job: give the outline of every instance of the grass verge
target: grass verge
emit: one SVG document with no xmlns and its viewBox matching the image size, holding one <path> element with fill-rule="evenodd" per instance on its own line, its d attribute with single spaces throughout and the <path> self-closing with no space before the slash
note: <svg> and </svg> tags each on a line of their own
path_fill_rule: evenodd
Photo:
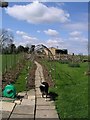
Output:
<svg viewBox="0 0 90 120">
<path fill-rule="evenodd" d="M 26 89 L 26 79 L 25 79 L 28 75 L 29 70 L 33 67 L 32 66 L 32 62 L 30 61 L 28 62 L 27 62 L 25 66 L 21 72 L 17 80 L 14 85 L 15 85 L 17 93 L 20 92 L 27 90 Z M 28 65 L 30 68 L 30 69 L 28 69 Z"/>
<path fill-rule="evenodd" d="M 55 87 L 50 88 L 50 92 L 53 92 L 57 94 L 58 96 L 55 100 L 56 108 L 59 115 L 61 119 L 66 118 L 88 118 L 88 76 L 85 75 L 84 72 L 87 71 L 88 67 L 88 64 L 86 63 L 82 63 L 81 62 L 80 67 L 69 67 L 68 64 L 62 64 L 59 62 L 52 61 L 54 62 L 52 62 L 46 61 L 45 60 L 41 62 L 47 67 L 49 71 L 52 76 L 52 78 L 55 83 Z"/>
</svg>

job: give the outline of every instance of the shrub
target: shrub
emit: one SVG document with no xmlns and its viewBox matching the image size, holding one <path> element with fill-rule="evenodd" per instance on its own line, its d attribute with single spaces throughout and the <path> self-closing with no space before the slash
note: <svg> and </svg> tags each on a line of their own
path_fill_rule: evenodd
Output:
<svg viewBox="0 0 90 120">
<path fill-rule="evenodd" d="M 64 64 L 68 64 L 69 63 L 68 60 L 60 60 L 60 63 Z"/>
<path fill-rule="evenodd" d="M 69 63 L 68 66 L 71 67 L 80 67 L 80 64 L 78 63 Z"/>
</svg>

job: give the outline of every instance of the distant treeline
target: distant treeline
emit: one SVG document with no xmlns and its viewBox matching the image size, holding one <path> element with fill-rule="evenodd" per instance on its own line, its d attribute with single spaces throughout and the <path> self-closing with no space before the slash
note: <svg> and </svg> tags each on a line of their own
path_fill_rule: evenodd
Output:
<svg viewBox="0 0 90 120">
<path fill-rule="evenodd" d="M 15 44 L 11 44 L 10 46 L 3 48 L 2 49 L 2 54 L 12 54 L 17 53 L 15 54 L 23 52 L 28 52 L 29 51 L 29 47 L 25 47 L 21 45 L 17 47 L 16 48 Z"/>
<path fill-rule="evenodd" d="M 0 53 L 5 54 L 10 54 L 17 53 L 26 52 L 30 52 L 34 51 L 35 45 L 32 45 L 28 44 L 24 47 L 25 46 L 19 45 L 17 48 L 16 45 L 14 43 L 15 39 L 14 41 L 14 36 L 12 32 L 10 30 L 4 29 L 0 29 Z"/>
</svg>

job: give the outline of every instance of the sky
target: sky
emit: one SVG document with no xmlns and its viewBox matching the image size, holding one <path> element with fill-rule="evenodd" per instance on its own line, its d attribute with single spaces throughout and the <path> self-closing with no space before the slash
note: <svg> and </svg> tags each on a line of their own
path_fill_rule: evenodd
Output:
<svg viewBox="0 0 90 120">
<path fill-rule="evenodd" d="M 83 53 L 84 54 L 88 54 L 88 3 L 86 2 L 41 2 L 36 1 L 32 2 L 10 2 L 8 7 L 6 8 L 0 8 L 1 11 L 2 9 L 2 28 L 8 29 L 9 31 L 13 32 L 14 36 L 14 42 L 16 45 L 16 46 L 20 45 L 24 45 L 25 47 L 28 43 L 29 45 L 36 44 L 34 45 L 42 44 L 46 45 L 48 47 L 55 47 L 61 49 L 67 49 L 70 54 L 75 53 L 75 54 L 79 54 Z"/>
</svg>

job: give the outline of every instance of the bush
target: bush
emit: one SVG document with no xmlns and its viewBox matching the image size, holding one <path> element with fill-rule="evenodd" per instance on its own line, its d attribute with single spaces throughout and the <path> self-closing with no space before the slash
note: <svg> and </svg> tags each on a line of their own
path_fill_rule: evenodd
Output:
<svg viewBox="0 0 90 120">
<path fill-rule="evenodd" d="M 68 64 L 69 63 L 68 60 L 60 60 L 60 63 L 64 64 Z"/>
<path fill-rule="evenodd" d="M 68 66 L 71 67 L 80 67 L 80 64 L 78 63 L 69 63 Z"/>
</svg>

